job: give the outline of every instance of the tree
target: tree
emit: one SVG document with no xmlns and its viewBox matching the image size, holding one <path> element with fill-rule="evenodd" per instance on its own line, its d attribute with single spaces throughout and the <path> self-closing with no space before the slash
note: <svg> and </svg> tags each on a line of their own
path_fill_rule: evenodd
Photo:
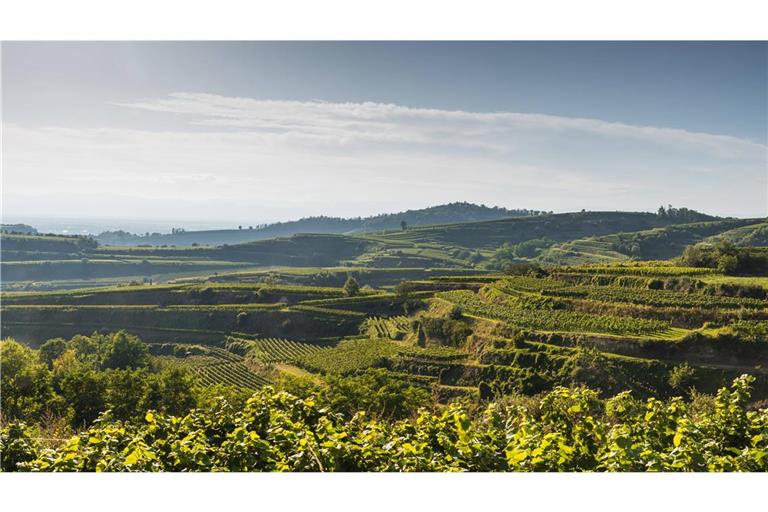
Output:
<svg viewBox="0 0 768 512">
<path fill-rule="evenodd" d="M 416 291 L 416 284 L 406 281 L 401 281 L 394 289 L 396 296 L 395 301 L 402 305 L 403 310 L 406 315 L 411 313 L 424 305 L 424 302 L 420 299 L 414 296 L 414 292 Z"/>
<path fill-rule="evenodd" d="M 197 406 L 196 396 L 194 390 L 196 382 L 194 377 L 185 370 L 177 367 L 171 367 L 166 369 L 157 376 L 155 387 L 155 398 L 159 398 L 159 403 L 155 404 L 147 404 L 147 408 L 156 408 L 151 406 L 153 405 L 169 414 L 178 415 L 186 414 L 191 409 Z"/>
<path fill-rule="evenodd" d="M 67 349 L 67 342 L 62 338 L 56 338 L 48 340 L 39 347 L 39 357 L 42 362 L 46 363 L 49 369 L 53 368 L 53 362 L 61 356 Z"/>
<path fill-rule="evenodd" d="M 90 425 L 105 408 L 105 380 L 102 372 L 98 372 L 81 365 L 74 365 L 67 369 L 65 374 L 60 378 L 59 385 L 62 395 L 72 410 L 71 423 L 76 428 Z"/>
<path fill-rule="evenodd" d="M 242 230 L 243 229 L 242 225 L 239 225 L 238 228 L 240 230 Z"/>
<path fill-rule="evenodd" d="M 140 370 L 110 370 L 103 373 L 106 380 L 106 407 L 110 409 L 115 420 L 130 420 L 142 417 L 145 412 L 145 399 L 148 389 L 149 374 L 146 369 Z"/>
<path fill-rule="evenodd" d="M 403 231 L 407 229 L 407 222 L 404 220 L 402 220 L 400 224 L 401 228 Z"/>
<path fill-rule="evenodd" d="M 717 270 L 722 273 L 728 275 L 732 275 L 737 273 L 738 267 L 739 262 L 737 256 L 726 254 L 719 257 L 717 264 Z"/>
<path fill-rule="evenodd" d="M 102 368 L 107 369 L 136 369 L 148 366 L 149 360 L 149 353 L 148 346 L 137 337 L 130 335 L 124 331 L 121 331 L 112 335 L 107 342 L 102 359 Z"/>
<path fill-rule="evenodd" d="M 397 419 L 408 417 L 414 414 L 420 407 L 425 406 L 429 403 L 430 395 L 427 390 L 411 385 L 400 379 L 392 378 L 385 369 L 369 369 L 364 372 L 354 376 L 346 377 L 330 375 L 326 377 L 327 386 L 322 386 L 317 400 L 322 404 L 351 417 L 358 411 L 362 410 L 376 418 Z"/>
<path fill-rule="evenodd" d="M 360 290 L 360 286 L 357 280 L 352 276 L 348 276 L 343 288 L 344 293 L 348 296 L 354 296 L 358 295 Z"/>
<path fill-rule="evenodd" d="M 45 364 L 39 362 L 38 358 L 33 350 L 11 339 L 0 340 L 0 397 L 2 397 L 2 416 L 8 418 L 31 419 L 37 418 L 54 404 L 55 396 L 53 391 L 51 373 Z"/>
</svg>

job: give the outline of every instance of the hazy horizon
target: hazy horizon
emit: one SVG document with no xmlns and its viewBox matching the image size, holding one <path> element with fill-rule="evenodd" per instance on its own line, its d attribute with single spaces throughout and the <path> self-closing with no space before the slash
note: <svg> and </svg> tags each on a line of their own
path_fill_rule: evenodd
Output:
<svg viewBox="0 0 768 512">
<path fill-rule="evenodd" d="M 17 43 L 2 45 L 3 143 L 3 218 L 112 218 L 151 221 L 166 219 L 203 219 L 212 224 L 275 222 L 319 215 L 354 217 L 401 211 L 457 201 L 554 211 L 603 210 L 651 211 L 668 202 L 719 216 L 760 217 L 768 215 L 766 43 L 470 43 Z"/>
<path fill-rule="evenodd" d="M 172 228 L 182 228 L 188 231 L 224 230 L 235 230 L 240 226 L 244 227 L 285 222 L 297 221 L 307 217 L 292 217 L 255 220 L 251 218 L 215 220 L 193 219 L 144 218 L 140 217 L 130 218 L 87 217 L 19 216 L 12 215 L 3 217 L 3 224 L 26 224 L 35 228 L 41 233 L 97 235 L 107 231 L 116 231 L 120 230 L 136 234 L 142 234 L 147 232 L 166 234 L 171 233 Z M 555 214 L 577 212 L 581 210 L 569 210 L 565 211 L 551 210 L 544 208 L 526 208 L 531 210 L 546 211 L 551 211 Z M 381 214 L 396 214 L 402 211 L 382 212 L 369 215 L 355 215 L 344 218 L 369 217 Z M 507 208 L 511 210 L 516 207 L 489 204 L 483 206 Z M 421 208 L 413 208 L 417 210 L 442 205 L 427 205 Z M 746 216 L 734 216 L 738 218 L 762 218 L 763 216 L 752 217 Z M 640 212 L 655 213 L 655 210 L 636 210 Z M 675 207 L 686 207 L 683 205 L 671 205 Z M 626 210 L 605 210 L 609 211 L 628 211 Z M 703 210 L 703 214 L 712 214 Z"/>
</svg>

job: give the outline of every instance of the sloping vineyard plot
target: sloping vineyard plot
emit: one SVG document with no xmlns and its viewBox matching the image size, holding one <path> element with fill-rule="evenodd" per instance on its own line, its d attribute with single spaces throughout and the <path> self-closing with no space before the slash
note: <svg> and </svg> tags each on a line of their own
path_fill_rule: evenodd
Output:
<svg viewBox="0 0 768 512">
<path fill-rule="evenodd" d="M 294 363 L 302 357 L 330 348 L 329 344 L 317 344 L 307 343 L 277 338 L 266 338 L 260 339 L 250 340 L 250 348 L 248 355 L 262 362 L 267 363 L 281 362 Z"/>
<path fill-rule="evenodd" d="M 604 315 L 595 315 L 563 310 L 541 310 L 517 308 L 510 305 L 502 305 L 483 300 L 479 295 L 468 291 L 458 290 L 436 294 L 438 298 L 451 302 L 461 307 L 463 312 L 471 315 L 500 320 L 515 326 L 526 329 L 557 332 L 570 332 L 601 333 L 632 336 L 655 336 L 664 335 L 672 329 L 667 322 L 655 320 Z"/>
<path fill-rule="evenodd" d="M 241 361 L 235 361 L 208 365 L 196 368 L 196 372 L 200 378 L 202 385 L 224 384 L 253 389 L 269 384 L 269 380 L 253 372 Z"/>
<path fill-rule="evenodd" d="M 768 301 L 754 298 L 707 295 L 703 293 L 664 290 L 644 289 L 635 287 L 590 285 L 579 285 L 571 286 L 561 281 L 550 279 L 527 277 L 515 277 L 496 282 L 494 286 L 506 292 L 521 291 L 539 293 L 546 296 L 583 299 L 602 302 L 616 302 L 661 307 L 703 308 L 708 309 L 737 309 L 742 308 L 763 309 L 768 308 Z"/>
<path fill-rule="evenodd" d="M 398 340 L 404 338 L 411 330 L 410 320 L 404 316 L 389 317 L 391 318 L 374 317 L 367 319 L 363 330 L 373 337 L 389 338 Z"/>
</svg>

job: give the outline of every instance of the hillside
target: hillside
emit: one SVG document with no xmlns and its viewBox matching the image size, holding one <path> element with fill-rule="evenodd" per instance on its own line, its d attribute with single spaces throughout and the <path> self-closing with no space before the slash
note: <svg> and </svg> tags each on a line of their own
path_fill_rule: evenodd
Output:
<svg viewBox="0 0 768 512">
<path fill-rule="evenodd" d="M 722 239 L 727 240 L 736 245 L 743 246 L 768 246 L 768 222 L 763 221 L 759 223 L 741 227 L 720 233 L 704 240 L 705 242 L 714 243 Z"/>
<path fill-rule="evenodd" d="M 574 213 L 553 214 L 523 218 L 506 219 L 477 223 L 455 224 L 417 228 L 399 232 L 393 232 L 382 235 L 378 239 L 396 242 L 446 244 L 475 249 L 493 249 L 505 244 L 514 244 L 536 239 L 550 239 L 557 242 L 563 242 L 589 236 L 598 236 L 622 232 L 630 232 L 676 224 L 713 220 L 713 217 L 693 212 L 689 215 L 678 217 L 660 216 L 656 214 L 637 212 L 578 212 Z"/>
<path fill-rule="evenodd" d="M 663 259 L 680 255 L 685 245 L 699 241 L 704 237 L 756 223 L 755 220 L 726 219 L 680 224 L 691 219 L 712 219 L 705 215 L 689 212 L 683 217 L 663 216 L 647 213 L 619 212 L 580 212 L 564 214 L 551 214 L 487 221 L 448 224 L 345 235 L 339 234 L 298 234 L 243 243 L 214 246 L 113 246 L 101 244 L 90 238 L 67 236 L 2 234 L 2 276 L 4 289 L 47 289 L 110 285 L 128 281 L 149 281 L 158 282 L 204 274 L 251 271 L 268 267 L 334 267 L 396 269 L 503 269 L 510 262 L 499 253 L 512 252 L 515 258 L 532 259 L 547 263 L 605 262 L 626 259 Z"/>
<path fill-rule="evenodd" d="M 673 258 L 681 255 L 685 247 L 701 241 L 729 233 L 754 233 L 754 226 L 766 226 L 760 219 L 727 219 L 723 220 L 676 225 L 633 232 L 626 232 L 581 238 L 552 246 L 542 252 L 537 258 L 540 262 L 562 264 L 596 263 L 633 259 L 642 260 L 657 260 Z M 756 237 L 753 241 L 759 241 Z"/>
<path fill-rule="evenodd" d="M 228 384 L 252 388 L 279 381 L 284 372 L 305 372 L 313 379 L 356 375 L 376 367 L 400 382 L 429 391 L 436 401 L 444 404 L 459 396 L 470 401 L 522 393 L 532 395 L 563 385 L 587 384 L 605 397 L 629 389 L 638 397 L 668 397 L 692 387 L 710 394 L 744 372 L 756 375 L 755 399 L 768 398 L 768 292 L 765 279 L 748 287 L 712 268 L 681 267 L 672 263 L 632 263 L 628 264 L 554 267 L 534 275 L 490 274 L 414 276 L 397 290 L 370 287 L 351 295 L 339 282 L 317 285 L 326 270 L 305 270 L 302 283 L 277 285 L 269 274 L 217 282 L 217 276 L 181 283 L 124 286 L 52 292 L 2 292 L 2 334 L 37 348 L 49 339 L 124 330 L 144 340 L 158 360 L 197 372 L 206 384 Z M 347 274 L 367 284 L 365 274 Z"/>
<path fill-rule="evenodd" d="M 400 229 L 403 221 L 409 226 L 485 221 L 506 218 L 536 215 L 544 212 L 528 210 L 512 210 L 496 207 L 489 207 L 463 202 L 457 202 L 427 208 L 360 218 L 313 217 L 258 226 L 242 226 L 242 229 L 195 231 L 178 231 L 171 234 L 152 233 L 148 236 L 120 231 L 103 233 L 95 237 L 100 243 L 110 245 L 176 245 L 180 246 L 233 244 L 279 237 L 287 237 L 296 234 L 351 234 L 367 231 L 374 231 L 390 229 Z"/>
<path fill-rule="evenodd" d="M 368 469 L 406 470 L 451 469 L 522 470 L 611 468 L 638 471 L 643 469 L 704 470 L 717 463 L 751 471 L 768 469 L 764 432 L 768 419 L 768 277 L 732 275 L 717 262 L 627 262 L 596 265 L 529 267 L 528 273 L 505 274 L 472 268 L 437 269 L 434 262 L 448 263 L 444 248 L 336 235 L 299 235 L 292 237 L 217 248 L 95 248 L 115 265 L 132 265 L 143 252 L 150 266 L 174 260 L 202 267 L 228 258 L 252 262 L 284 261 L 296 267 L 209 271 L 165 284 L 146 282 L 86 289 L 0 293 L 2 388 L 1 470 L 141 470 Z M 306 261 L 340 261 L 347 263 L 433 260 L 426 268 L 305 267 Z M 674 458 L 694 442 L 710 449 L 725 438 L 730 442 L 710 458 Z M 620 451 L 613 439 L 632 437 L 630 448 L 655 436 L 653 457 L 648 449 Z M 555 435 L 557 451 L 548 459 L 535 455 Z M 498 429 L 486 437 L 472 425 Z M 573 446 L 592 446 L 572 459 Z M 288 451 L 274 464 L 275 447 Z M 740 249 L 743 254 L 760 253 L 764 262 L 764 250 Z M 595 429 L 585 443 L 584 429 Z M 318 453 L 308 458 L 306 445 Z M 708 231 L 689 227 L 683 233 Z M 49 262 L 52 270 L 66 264 Z M 510 431 L 519 440 L 510 445 Z"/>
</svg>

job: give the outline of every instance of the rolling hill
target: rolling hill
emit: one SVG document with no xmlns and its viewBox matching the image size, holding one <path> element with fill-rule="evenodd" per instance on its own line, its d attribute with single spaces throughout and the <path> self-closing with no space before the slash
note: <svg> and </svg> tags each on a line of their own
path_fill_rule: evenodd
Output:
<svg viewBox="0 0 768 512">
<path fill-rule="evenodd" d="M 353 234 L 368 231 L 375 231 L 391 229 L 400 229 L 403 221 L 408 226 L 417 226 L 452 223 L 474 222 L 537 215 L 545 212 L 526 210 L 512 210 L 496 207 L 490 207 L 463 202 L 457 202 L 427 208 L 360 218 L 341 218 L 321 216 L 257 226 L 244 226 L 240 229 L 195 231 L 179 231 L 169 234 L 151 233 L 147 236 L 120 231 L 106 232 L 95 237 L 102 244 L 122 246 L 149 245 L 175 245 L 180 246 L 233 244 L 303 234 Z"/>
<path fill-rule="evenodd" d="M 725 239 L 736 245 L 743 246 L 768 246 L 768 222 L 763 221 L 759 223 L 736 228 L 713 236 L 705 240 L 705 242 L 716 242 L 720 239 Z"/>
<path fill-rule="evenodd" d="M 389 269 L 394 273 L 384 281 L 389 285 L 398 283 L 397 274 L 418 269 L 503 270 L 510 262 L 531 260 L 548 264 L 604 263 L 625 260 L 658 260 L 679 256 L 685 247 L 722 234 L 741 239 L 745 244 L 761 242 L 765 219 L 719 219 L 687 210 L 681 215 L 673 216 L 634 212 L 583 212 L 541 215 L 474 222 L 453 223 L 346 234 L 306 233 L 235 244 L 221 244 L 217 246 L 119 246 L 106 245 L 91 238 L 69 236 L 2 234 L 2 276 L 4 289 L 31 290 L 102 286 L 134 281 L 159 282 L 202 275 L 253 272 L 271 268 L 308 268 Z M 448 209 L 455 212 L 456 208 L 487 213 L 487 209 L 464 203 Z M 433 213 L 439 219 L 443 214 L 438 206 Z"/>
<path fill-rule="evenodd" d="M 656 260 L 667 259 L 679 256 L 686 246 L 728 233 L 739 232 L 753 232 L 749 229 L 761 225 L 761 219 L 726 219 L 722 220 L 675 225 L 633 232 L 624 232 L 601 236 L 592 236 L 554 245 L 542 252 L 537 259 L 545 263 L 564 264 L 599 263 L 632 259 L 645 260 Z"/>
<path fill-rule="evenodd" d="M 477 223 L 469 223 L 422 227 L 389 233 L 382 235 L 379 239 L 394 242 L 428 243 L 453 245 L 473 249 L 494 249 L 504 244 L 514 244 L 536 239 L 546 238 L 559 242 L 574 240 L 590 236 L 599 236 L 622 232 L 630 232 L 692 222 L 714 220 L 714 217 L 693 212 L 689 215 L 678 217 L 663 217 L 656 214 L 639 212 L 577 212 L 573 213 L 553 214 L 531 217 L 506 219 Z"/>
</svg>

